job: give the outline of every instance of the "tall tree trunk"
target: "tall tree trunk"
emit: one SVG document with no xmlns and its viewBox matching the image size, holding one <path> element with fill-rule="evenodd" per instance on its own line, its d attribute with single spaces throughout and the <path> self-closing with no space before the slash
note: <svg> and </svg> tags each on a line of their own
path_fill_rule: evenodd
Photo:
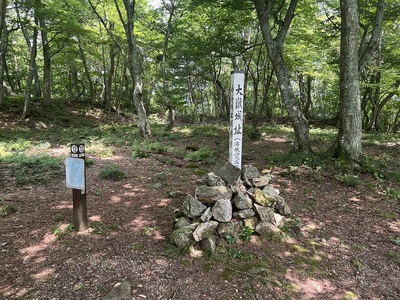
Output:
<svg viewBox="0 0 400 300">
<path fill-rule="evenodd" d="M 360 85 L 358 63 L 358 46 L 359 20 L 357 0 L 340 0 L 341 18 L 341 35 L 340 58 L 340 96 L 339 119 L 339 127 L 335 157 L 356 161 L 359 160 L 362 150 L 361 144 L 362 132 L 361 100 L 360 97 Z"/>
<path fill-rule="evenodd" d="M 398 110 L 394 119 L 394 120 L 391 132 L 393 133 L 397 133 L 399 131 L 400 123 L 399 125 L 400 113 L 400 109 L 398 109 Z"/>
<path fill-rule="evenodd" d="M 365 41 L 363 38 L 360 46 L 358 56 L 359 54 L 358 66 L 360 73 L 364 68 L 370 59 L 373 53 L 373 51 L 378 44 L 378 43 L 382 29 L 383 22 L 384 18 L 384 8 L 385 0 L 378 0 L 377 5 L 375 18 L 372 31 L 371 30 L 371 35 L 368 41 Z M 366 33 L 363 35 L 366 36 Z"/>
<path fill-rule="evenodd" d="M 43 15 L 42 6 L 41 0 L 37 0 L 38 6 L 38 15 L 40 27 L 42 41 L 43 61 L 43 103 L 47 104 L 51 102 L 51 58 L 50 47 L 48 39 L 45 18 Z"/>
<path fill-rule="evenodd" d="M 35 25 L 33 29 L 32 44 L 30 48 L 29 71 L 28 73 L 26 86 L 25 93 L 25 101 L 22 115 L 23 119 L 31 116 L 31 99 L 32 85 L 34 78 L 37 73 L 36 64 L 37 49 L 38 25 L 38 19 L 35 12 L 35 20 L 34 20 L 36 27 Z"/>
<path fill-rule="evenodd" d="M 273 99 L 270 99 L 270 93 L 274 71 L 271 69 L 269 74 L 267 74 L 266 79 L 263 86 L 263 91 L 262 96 L 263 94 L 262 111 L 266 110 L 265 111 L 265 115 L 268 121 L 272 123 L 273 123 L 274 111 L 274 99 L 276 99 L 276 93 L 277 92 L 273 91 Z"/>
<path fill-rule="evenodd" d="M 117 53 L 115 50 L 113 45 L 110 45 L 110 50 L 109 54 L 110 58 L 110 64 L 108 72 L 105 72 L 105 89 L 104 103 L 104 108 L 107 112 L 111 109 L 112 91 L 112 85 L 114 77 L 115 69 L 115 57 Z"/>
<path fill-rule="evenodd" d="M 84 67 L 86 80 L 88 81 L 89 87 L 89 103 L 92 103 L 93 99 L 94 97 L 95 99 L 95 94 L 93 81 L 91 78 L 91 77 L 84 50 L 82 46 L 81 40 L 78 36 L 78 44 L 79 50 L 83 64 Z"/>
<path fill-rule="evenodd" d="M 124 23 L 122 15 L 119 11 L 120 18 L 124 25 L 125 33 L 126 33 L 129 51 L 129 67 L 132 79 L 134 84 L 133 99 L 134 104 L 138 115 L 139 121 L 139 128 L 141 136 L 145 138 L 146 136 L 151 135 L 150 125 L 148 121 L 147 114 L 143 102 L 143 81 L 142 77 L 139 53 L 138 48 L 136 42 L 136 38 L 134 34 L 134 26 L 135 0 L 123 0 L 127 15 L 127 21 Z M 116 4 L 117 5 L 116 0 L 114 0 Z"/>
<path fill-rule="evenodd" d="M 8 39 L 8 32 L 5 20 L 6 18 L 6 9 L 7 5 L 6 0 L 0 0 L 0 105 L 4 102 L 5 94 L 5 90 L 3 85 L 6 66 L 6 62 L 5 57 L 7 51 Z"/>
<path fill-rule="evenodd" d="M 163 93 L 164 103 L 168 111 L 168 127 L 169 129 L 173 128 L 175 121 L 175 112 L 173 103 L 169 100 L 168 93 L 168 86 L 166 76 L 167 75 L 166 68 L 166 63 L 169 40 L 172 33 L 173 27 L 172 21 L 176 10 L 178 6 L 180 1 L 174 1 L 170 0 L 169 6 L 163 1 L 164 8 L 169 12 L 169 14 L 166 28 L 164 32 L 164 42 L 162 56 L 162 66 L 163 88 Z"/>
<path fill-rule="evenodd" d="M 227 93 L 222 83 L 219 79 L 215 79 L 214 81 L 216 86 L 217 92 L 218 97 L 216 98 L 220 101 L 221 105 L 221 116 L 224 111 L 226 113 L 226 117 L 229 122 L 230 114 L 229 99 L 227 95 Z"/>
<path fill-rule="evenodd" d="M 265 44 L 279 84 L 281 97 L 287 111 L 291 120 L 295 135 L 294 146 L 296 151 L 305 152 L 311 152 L 311 147 L 309 139 L 309 126 L 308 121 L 302 112 L 295 98 L 295 94 L 291 87 L 290 80 L 286 64 L 284 58 L 284 41 L 290 26 L 298 0 L 291 0 L 288 8 L 286 12 L 284 20 L 282 20 L 281 25 L 275 38 L 272 37 L 270 23 L 270 18 L 272 1 L 253 0 L 257 12 L 258 18 L 263 35 Z"/>
</svg>

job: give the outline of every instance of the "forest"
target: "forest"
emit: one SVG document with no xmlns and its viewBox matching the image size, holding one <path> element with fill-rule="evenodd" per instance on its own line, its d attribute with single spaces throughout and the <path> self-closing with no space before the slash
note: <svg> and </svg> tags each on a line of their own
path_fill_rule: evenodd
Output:
<svg viewBox="0 0 400 300">
<path fill-rule="evenodd" d="M 359 300 L 400 299 L 400 88 L 400 4 L 398 0 L 94 0 L 0 0 L 0 299 L 202 299 L 206 300 L 323 299 Z M 245 75 L 242 170 L 223 169 L 231 149 L 231 104 L 235 103 L 232 70 Z M 70 159 L 78 160 L 84 171 L 84 190 L 68 187 L 66 169 Z M 85 147 L 85 159 L 72 157 L 74 144 Z M 219 190 L 217 202 L 203 195 L 210 190 Z M 77 203 L 82 208 L 84 223 L 76 222 Z"/>
<path fill-rule="evenodd" d="M 339 126 L 338 140 L 359 141 L 363 132 L 396 133 L 400 127 L 399 75 L 400 49 L 398 38 L 400 31 L 399 21 L 400 7 L 396 0 L 330 1 L 255 1 L 164 0 L 160 1 L 130 0 L 84 0 L 58 1 L 44 0 L 10 1 L 2 0 L 0 10 L 1 54 L 0 75 L 0 105 L 6 97 L 23 97 L 22 118 L 28 118 L 41 107 L 65 98 L 103 107 L 105 111 L 127 109 L 137 114 L 142 137 L 151 134 L 151 125 L 148 120 L 148 115 L 157 114 L 168 119 L 168 127 L 173 127 L 176 117 L 192 122 L 215 119 L 229 121 L 230 73 L 234 70 L 244 70 L 246 75 L 245 115 L 247 123 L 251 125 L 256 135 L 260 124 L 288 120 L 295 130 L 295 149 L 309 153 L 309 123 L 318 122 Z M 348 157 L 357 160 L 362 150 L 357 145 L 345 146 L 340 143 L 332 155 Z"/>
</svg>

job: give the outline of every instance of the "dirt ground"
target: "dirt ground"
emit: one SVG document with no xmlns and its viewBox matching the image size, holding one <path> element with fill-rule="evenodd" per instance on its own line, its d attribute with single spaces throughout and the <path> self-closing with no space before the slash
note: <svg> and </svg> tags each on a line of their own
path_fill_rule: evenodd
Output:
<svg viewBox="0 0 400 300">
<path fill-rule="evenodd" d="M 374 180 L 370 174 L 360 174 L 362 185 L 354 187 L 342 183 L 330 171 L 312 172 L 306 168 L 291 170 L 280 166 L 268 171 L 275 176 L 271 183 L 279 190 L 294 214 L 302 223 L 302 233 L 288 236 L 281 240 L 263 240 L 254 235 L 250 241 L 231 244 L 221 241 L 221 250 L 212 258 L 201 256 L 198 251 L 182 255 L 169 246 L 168 237 L 172 230 L 174 211 L 180 208 L 186 194 L 192 194 L 205 175 L 194 171 L 184 159 L 181 164 L 172 166 L 152 157 L 133 159 L 129 148 L 119 147 L 108 157 L 92 154 L 88 155 L 94 163 L 87 170 L 87 192 L 89 229 L 79 233 L 71 231 L 72 215 L 72 190 L 65 187 L 65 180 L 62 176 L 45 185 L 15 185 L 10 179 L 1 182 L 0 199 L 16 207 L 18 212 L 0 219 L 0 299 L 100 299 L 109 292 L 116 283 L 127 282 L 131 285 L 131 299 L 378 299 L 400 299 L 400 217 L 399 202 L 384 193 L 386 182 Z M 247 143 L 244 147 L 244 164 L 252 164 L 261 170 L 269 168 L 264 159 L 269 148 L 288 150 L 288 140 L 266 135 L 261 141 Z M 129 175 L 118 182 L 98 177 L 100 170 L 110 163 L 116 164 Z M 68 156 L 68 147 L 55 146 L 48 150 L 52 155 Z M 211 171 L 213 165 L 200 166 L 206 171 Z M 198 144 L 211 143 L 216 141 L 206 140 Z"/>
</svg>

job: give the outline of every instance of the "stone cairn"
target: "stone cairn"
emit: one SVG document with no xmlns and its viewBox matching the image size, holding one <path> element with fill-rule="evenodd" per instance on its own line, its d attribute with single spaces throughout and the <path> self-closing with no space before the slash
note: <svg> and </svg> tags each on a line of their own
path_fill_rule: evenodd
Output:
<svg viewBox="0 0 400 300">
<path fill-rule="evenodd" d="M 213 171 L 208 174 L 204 184 L 197 187 L 195 191 L 195 196 L 187 195 L 180 211 L 175 213 L 174 230 L 170 237 L 171 242 L 181 249 L 187 249 L 198 244 L 203 251 L 214 254 L 218 239 L 230 239 L 238 240 L 244 237 L 244 233 L 258 234 L 262 237 L 274 237 L 282 235 L 281 228 L 289 219 L 291 212 L 287 204 L 276 189 L 269 185 L 272 175 L 262 175 L 253 165 L 244 165 L 241 171 L 228 163 L 218 163 Z"/>
</svg>

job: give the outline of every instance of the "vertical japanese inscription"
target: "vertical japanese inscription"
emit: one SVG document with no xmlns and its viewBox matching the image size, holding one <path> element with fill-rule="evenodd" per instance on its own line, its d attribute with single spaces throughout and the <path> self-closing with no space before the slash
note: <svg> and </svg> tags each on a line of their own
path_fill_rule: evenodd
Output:
<svg viewBox="0 0 400 300">
<path fill-rule="evenodd" d="M 229 162 L 237 168 L 241 170 L 242 158 L 242 148 L 243 126 L 243 118 L 244 96 L 244 71 L 233 71 L 231 74 L 231 89 L 232 95 L 230 109 L 230 130 L 229 153 Z"/>
</svg>

